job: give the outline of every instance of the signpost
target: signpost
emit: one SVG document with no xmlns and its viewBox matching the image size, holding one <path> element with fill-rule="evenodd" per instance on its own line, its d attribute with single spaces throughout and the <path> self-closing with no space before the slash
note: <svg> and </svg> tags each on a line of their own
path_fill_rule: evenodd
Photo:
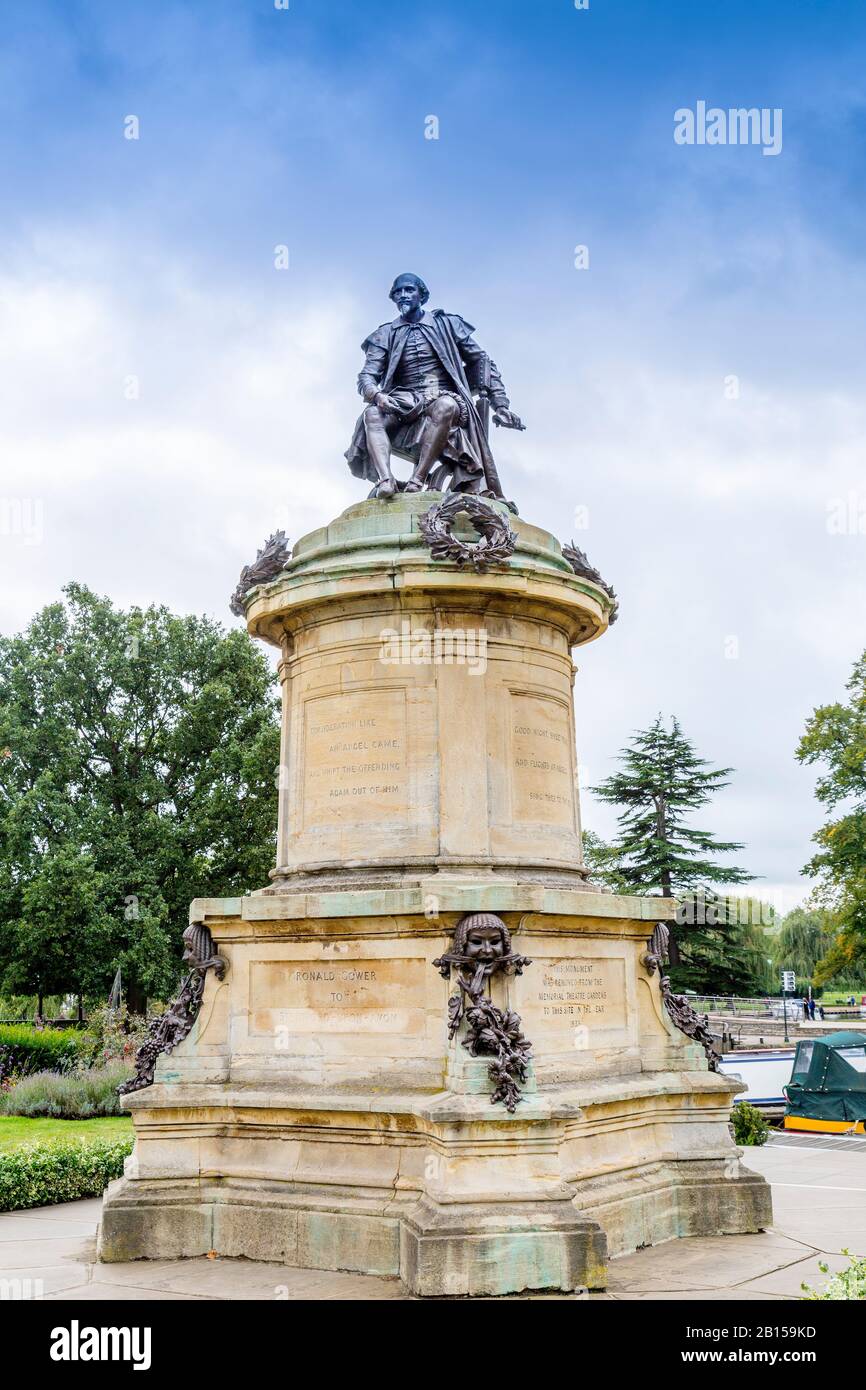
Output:
<svg viewBox="0 0 866 1390">
<path fill-rule="evenodd" d="M 781 978 L 783 997 L 784 1034 L 785 1042 L 789 1041 L 788 1035 L 787 1018 L 787 1001 L 788 993 L 794 994 L 796 985 L 795 972 L 792 970 L 783 970 L 781 974 Z"/>
</svg>

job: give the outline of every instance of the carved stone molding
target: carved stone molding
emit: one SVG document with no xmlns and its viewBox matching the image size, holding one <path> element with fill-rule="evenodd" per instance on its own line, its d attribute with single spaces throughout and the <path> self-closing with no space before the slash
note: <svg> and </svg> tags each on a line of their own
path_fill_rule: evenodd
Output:
<svg viewBox="0 0 866 1390">
<path fill-rule="evenodd" d="M 451 493 L 421 516 L 419 526 L 435 560 L 451 560 L 461 566 L 471 564 L 477 572 L 484 572 L 491 564 L 504 564 L 515 550 L 517 537 L 505 517 L 484 498 L 473 494 Z M 480 541 L 468 544 L 453 535 L 453 528 L 457 516 L 464 512 L 480 535 Z"/>
<path fill-rule="evenodd" d="M 214 952 L 214 945 L 211 933 L 207 927 L 195 924 L 188 927 L 183 935 L 185 946 L 183 959 L 192 967 L 178 995 L 165 1012 L 150 1024 L 148 1036 L 136 1053 L 135 1074 L 131 1079 L 118 1087 L 118 1094 L 125 1094 L 145 1088 L 153 1083 L 156 1063 L 162 1053 L 171 1053 L 189 1034 L 199 1013 L 203 997 L 207 972 L 212 969 L 220 981 L 225 977 L 226 961 Z"/>
<path fill-rule="evenodd" d="M 521 1098 L 519 1087 L 526 1082 L 532 1044 L 521 1034 L 521 1018 L 511 1010 L 499 1010 L 486 994 L 487 981 L 498 971 L 518 976 L 532 961 L 512 951 L 510 935 L 504 922 L 492 913 L 477 912 L 464 915 L 455 928 L 451 949 L 433 963 L 445 979 L 455 978 L 458 988 L 448 1001 L 448 1020 L 449 1038 L 453 1038 L 465 1020 L 467 1034 L 462 1044 L 473 1057 L 491 1057 L 488 1074 L 493 1087 L 491 1103 L 503 1103 L 512 1114 Z"/>
</svg>

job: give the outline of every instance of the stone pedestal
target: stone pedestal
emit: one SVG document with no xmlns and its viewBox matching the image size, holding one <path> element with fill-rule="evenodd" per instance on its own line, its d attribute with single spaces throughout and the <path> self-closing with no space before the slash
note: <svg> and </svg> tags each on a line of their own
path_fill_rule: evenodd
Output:
<svg viewBox="0 0 866 1390">
<path fill-rule="evenodd" d="M 608 1256 L 676 1236 L 760 1230 L 770 1221 L 769 1188 L 740 1165 L 726 1125 L 736 1084 L 708 1071 L 702 1050 L 674 1028 L 643 959 L 653 924 L 672 912 L 669 901 L 601 893 L 588 884 L 580 850 L 570 650 L 604 631 L 612 604 L 602 588 L 574 575 L 552 536 L 516 519 L 517 548 L 505 566 L 480 575 L 431 558 L 417 520 L 437 499 L 428 494 L 360 504 L 298 543 L 285 573 L 250 596 L 249 630 L 280 646 L 284 702 L 277 865 L 270 885 L 240 899 L 196 901 L 191 919 L 207 927 L 227 968 L 223 981 L 209 974 L 200 1014 L 187 1041 L 159 1063 L 155 1083 L 129 1097 L 138 1141 L 125 1175 L 106 1195 L 99 1249 L 103 1261 L 218 1254 L 398 1276 L 419 1295 L 479 1295 L 603 1286 Z M 448 983 L 433 966 L 465 912 L 498 913 L 530 965 L 519 977 L 493 976 L 492 1000 L 519 1013 L 534 1056 L 514 1114 L 490 1101 L 489 1063 L 447 1036 Z"/>
</svg>

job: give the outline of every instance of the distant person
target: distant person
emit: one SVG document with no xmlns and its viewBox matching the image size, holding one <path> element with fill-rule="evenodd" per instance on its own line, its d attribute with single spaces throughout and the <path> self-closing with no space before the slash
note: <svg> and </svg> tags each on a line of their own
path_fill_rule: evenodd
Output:
<svg viewBox="0 0 866 1390">
<path fill-rule="evenodd" d="M 823 1023 L 825 1016 L 824 1006 L 819 1005 L 818 1007 L 818 1011 L 820 1019 Z"/>
</svg>

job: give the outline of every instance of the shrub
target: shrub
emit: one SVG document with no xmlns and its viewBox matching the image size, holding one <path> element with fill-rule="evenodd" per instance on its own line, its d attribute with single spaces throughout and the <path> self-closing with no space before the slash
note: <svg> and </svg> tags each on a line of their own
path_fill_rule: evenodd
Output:
<svg viewBox="0 0 866 1390">
<path fill-rule="evenodd" d="M 0 1155 L 0 1212 L 59 1203 L 100 1196 L 110 1182 L 122 1175 L 124 1160 L 132 1152 L 132 1137 L 121 1140 L 66 1140 L 20 1147 Z"/>
<path fill-rule="evenodd" d="M 39 1030 L 26 1025 L 1 1025 L 0 1030 L 0 1081 L 11 1075 L 21 1076 L 44 1070 L 62 1071 L 73 1067 L 79 1055 L 80 1045 L 79 1035 L 73 1030 Z"/>
<path fill-rule="evenodd" d="M 87 1119 L 99 1116 L 110 1116 L 123 1114 L 116 1088 L 132 1074 L 132 1068 L 122 1061 L 113 1061 L 102 1067 L 65 1073 L 43 1071 L 21 1078 L 14 1087 L 0 1096 L 0 1115 L 73 1119 Z"/>
<path fill-rule="evenodd" d="M 847 1268 L 832 1276 L 819 1292 L 804 1282 L 801 1286 L 808 1301 L 829 1300 L 833 1301 L 850 1300 L 866 1300 L 866 1259 L 852 1256 L 846 1248 L 841 1253 L 847 1256 L 850 1262 Z M 830 1273 L 827 1263 L 819 1263 L 819 1269 L 824 1274 Z"/>
<path fill-rule="evenodd" d="M 763 1113 L 748 1102 L 741 1102 L 734 1106 L 731 1119 L 735 1143 L 745 1146 L 760 1146 L 766 1143 L 770 1127 Z"/>
<path fill-rule="evenodd" d="M 96 1066 L 117 1059 L 123 1059 L 131 1064 L 136 1052 L 147 1036 L 148 1020 L 138 1015 L 131 1015 L 124 1004 L 114 1009 L 104 1005 L 93 1010 L 88 1019 L 86 1030 L 80 1034 L 79 1044 L 80 1054 L 88 1065 Z"/>
</svg>

